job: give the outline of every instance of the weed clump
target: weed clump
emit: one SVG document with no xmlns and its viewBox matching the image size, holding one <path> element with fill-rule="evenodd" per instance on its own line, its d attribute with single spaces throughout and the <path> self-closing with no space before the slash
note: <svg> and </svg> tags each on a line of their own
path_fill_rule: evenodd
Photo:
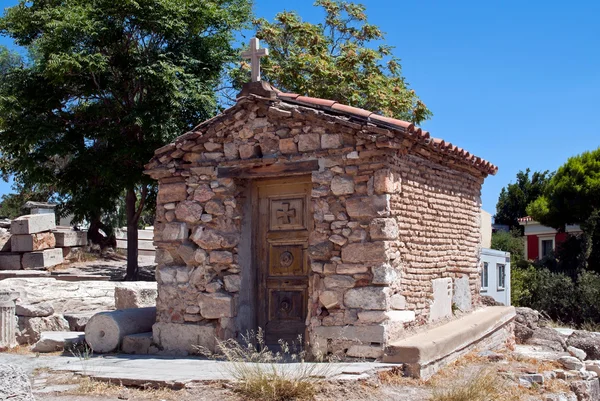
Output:
<svg viewBox="0 0 600 401">
<path fill-rule="evenodd" d="M 205 348 L 197 347 L 199 352 L 210 357 L 223 359 L 229 362 L 226 368 L 235 380 L 233 389 L 246 399 L 270 401 L 297 400 L 312 399 L 317 391 L 316 384 L 319 379 L 326 377 L 331 368 L 331 363 L 318 357 L 319 362 L 306 362 L 307 352 L 301 348 L 302 341 L 299 337 L 297 343 L 290 344 L 280 339 L 278 344 L 279 350 L 275 351 L 269 348 L 265 343 L 263 332 L 260 328 L 257 332 L 251 331 L 242 336 L 241 342 L 231 339 L 224 341 L 217 339 L 217 348 L 220 354 L 210 354 Z"/>
</svg>

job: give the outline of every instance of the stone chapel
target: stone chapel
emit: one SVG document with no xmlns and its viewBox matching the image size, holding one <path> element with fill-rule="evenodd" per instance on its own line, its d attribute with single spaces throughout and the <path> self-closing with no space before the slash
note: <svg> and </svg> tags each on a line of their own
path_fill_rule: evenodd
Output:
<svg viewBox="0 0 600 401">
<path fill-rule="evenodd" d="M 351 357 L 381 358 L 391 340 L 402 338 L 409 330 L 451 317 L 455 306 L 466 312 L 479 305 L 480 192 L 485 177 L 498 171 L 494 165 L 409 123 L 331 101 L 282 92 L 258 79 L 245 85 L 234 106 L 159 149 L 146 168 L 146 174 L 159 181 L 154 240 L 157 250 L 157 322 L 153 328 L 154 341 L 164 352 L 189 353 L 196 344 L 215 350 L 215 338 L 235 338 L 249 330 L 263 328 L 268 344 L 276 344 L 278 340 L 295 341 L 300 337 L 309 351 L 325 353 L 343 353 Z"/>
</svg>

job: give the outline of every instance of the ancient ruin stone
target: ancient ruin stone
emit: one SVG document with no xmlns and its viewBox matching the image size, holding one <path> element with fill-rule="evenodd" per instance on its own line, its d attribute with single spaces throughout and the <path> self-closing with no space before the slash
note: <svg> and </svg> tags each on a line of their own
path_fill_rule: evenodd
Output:
<svg viewBox="0 0 600 401">
<path fill-rule="evenodd" d="M 200 246 L 202 248 L 208 250 L 233 248 L 239 241 L 239 235 L 234 233 L 225 233 L 199 226 L 194 230 L 190 239 Z"/>
<path fill-rule="evenodd" d="M 375 193 L 379 194 L 394 193 L 396 190 L 394 183 L 393 177 L 391 171 L 388 169 L 381 169 L 376 171 L 374 175 L 374 189 Z"/>
<path fill-rule="evenodd" d="M 298 150 L 301 152 L 313 151 L 320 148 L 320 136 L 317 134 L 305 134 L 299 136 L 298 145 Z"/>
<path fill-rule="evenodd" d="M 398 238 L 399 229 L 396 220 L 392 218 L 377 218 L 372 220 L 369 226 L 371 239 L 374 240 L 394 240 Z"/>
<path fill-rule="evenodd" d="M 389 215 L 390 210 L 389 197 L 386 195 L 376 195 L 372 196 L 357 197 L 351 198 L 346 201 L 346 209 L 349 216 L 353 218 L 361 220 L 364 219 L 370 219 Z"/>
<path fill-rule="evenodd" d="M 344 300 L 345 306 L 349 308 L 357 308 L 367 310 L 386 310 L 388 306 L 388 291 L 383 287 L 361 287 L 359 288 L 354 288 L 350 289 L 345 293 Z"/>
<path fill-rule="evenodd" d="M 199 298 L 199 304 L 202 317 L 209 319 L 216 319 L 224 317 L 233 317 L 233 299 L 230 295 L 223 293 L 213 293 L 211 294 L 201 295 Z"/>
<path fill-rule="evenodd" d="M 162 233 L 162 241 L 180 241 L 184 240 L 187 236 L 187 225 L 184 223 L 167 223 Z"/>
<path fill-rule="evenodd" d="M 20 303 L 16 305 L 15 311 L 17 316 L 32 317 L 45 317 L 50 316 L 54 314 L 54 309 L 51 304 L 43 302 L 44 303 L 32 304 L 24 304 Z"/>
<path fill-rule="evenodd" d="M 331 182 L 331 190 L 333 194 L 338 196 L 343 195 L 348 195 L 354 193 L 354 181 L 352 177 L 348 176 L 344 176 L 336 175 Z"/>
<path fill-rule="evenodd" d="M 225 289 L 229 292 L 239 292 L 241 284 L 241 276 L 236 274 L 231 274 L 233 275 L 229 275 L 225 276 L 223 280 Z"/>
<path fill-rule="evenodd" d="M 215 194 L 211 189 L 209 185 L 205 184 L 201 184 L 195 189 L 193 199 L 198 202 L 205 202 L 211 199 L 215 196 Z"/>
<path fill-rule="evenodd" d="M 342 259 L 345 263 L 382 262 L 387 261 L 385 242 L 377 241 L 379 242 L 361 243 L 354 243 L 346 245 L 342 250 Z"/>
<path fill-rule="evenodd" d="M 330 289 L 341 288 L 351 288 L 355 285 L 355 281 L 352 277 L 344 275 L 332 275 L 334 276 L 329 276 L 324 279 L 324 283 L 326 288 Z"/>
<path fill-rule="evenodd" d="M 172 202 L 184 201 L 187 197 L 187 188 L 184 182 L 179 183 L 163 184 L 159 186 L 159 191 L 157 201 L 158 204 L 162 204 Z"/>
<path fill-rule="evenodd" d="M 203 210 L 201 205 L 195 201 L 185 201 L 178 204 L 175 210 L 175 215 L 178 220 L 183 221 L 189 223 L 196 223 L 200 220 Z"/>
<path fill-rule="evenodd" d="M 382 264 L 371 268 L 373 276 L 372 283 L 375 284 L 385 285 L 389 285 L 396 282 L 398 275 L 397 271 L 392 267 L 388 264 Z"/>
<path fill-rule="evenodd" d="M 16 335 L 18 344 L 33 344 L 38 341 L 42 332 L 51 331 L 69 331 L 69 324 L 61 315 L 54 315 L 46 317 L 18 317 L 18 330 Z"/>
</svg>

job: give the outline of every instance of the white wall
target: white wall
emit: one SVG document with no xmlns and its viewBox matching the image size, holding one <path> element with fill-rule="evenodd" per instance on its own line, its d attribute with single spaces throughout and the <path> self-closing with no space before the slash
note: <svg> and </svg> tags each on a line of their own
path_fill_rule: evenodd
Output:
<svg viewBox="0 0 600 401">
<path fill-rule="evenodd" d="M 511 294 L 510 281 L 511 277 L 510 258 L 510 252 L 501 251 L 483 248 L 481 255 L 481 275 L 483 276 L 484 263 L 487 263 L 488 269 L 487 289 L 483 287 L 483 282 L 480 292 L 483 295 L 487 295 L 493 297 L 496 301 L 508 306 L 510 305 Z M 498 281 L 499 277 L 498 270 L 499 265 L 505 265 L 505 285 L 503 289 L 498 287 Z"/>
<path fill-rule="evenodd" d="M 492 215 L 481 208 L 480 214 L 481 236 L 481 248 L 491 248 L 492 228 Z"/>
</svg>

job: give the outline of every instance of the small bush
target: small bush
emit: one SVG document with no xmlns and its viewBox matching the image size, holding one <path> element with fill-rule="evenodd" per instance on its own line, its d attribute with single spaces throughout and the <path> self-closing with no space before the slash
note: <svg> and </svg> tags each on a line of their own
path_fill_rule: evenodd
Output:
<svg viewBox="0 0 600 401">
<path fill-rule="evenodd" d="M 223 358 L 229 362 L 227 369 L 235 380 L 234 389 L 246 399 L 256 400 L 273 401 L 312 399 L 316 393 L 316 382 L 327 375 L 331 368 L 331 363 L 306 363 L 306 353 L 298 344 L 303 344 L 300 337 L 297 344 L 289 344 L 281 340 L 279 342 L 280 351 L 275 352 L 267 347 L 264 341 L 264 334 L 260 328 L 256 333 L 252 331 L 243 336 L 241 344 L 233 339 L 224 341 L 217 339 L 217 345 L 220 355 L 210 354 L 203 348 L 198 349 L 202 354 L 218 358 Z"/>
<path fill-rule="evenodd" d="M 513 268 L 511 272 L 511 286 L 512 290 L 511 299 L 513 305 L 529 307 L 543 312 L 553 320 L 578 327 L 597 327 L 600 323 L 600 274 L 588 271 L 584 271 L 575 277 L 563 273 L 553 272 L 544 267 L 536 267 L 530 264 L 525 268 Z"/>
</svg>

